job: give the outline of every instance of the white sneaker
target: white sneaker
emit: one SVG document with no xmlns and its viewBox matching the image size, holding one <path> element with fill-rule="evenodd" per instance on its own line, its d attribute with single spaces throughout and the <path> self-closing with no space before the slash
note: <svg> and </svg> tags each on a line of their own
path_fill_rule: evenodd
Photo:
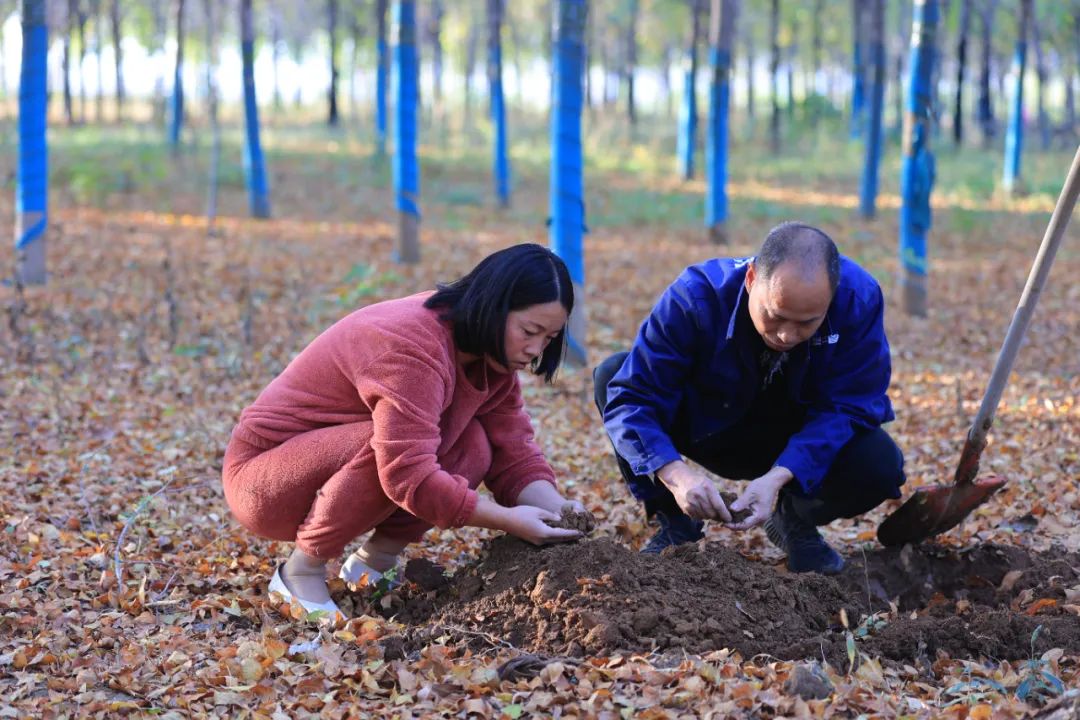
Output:
<svg viewBox="0 0 1080 720">
<path fill-rule="evenodd" d="M 384 576 L 392 572 L 382 573 L 371 568 L 353 552 L 344 562 L 339 573 L 340 578 L 351 585 L 359 585 L 366 574 L 368 586 L 373 586 L 383 580 Z M 400 571 L 393 574 L 391 579 L 387 579 L 387 589 L 393 589 L 401 584 Z"/>
<path fill-rule="evenodd" d="M 333 600 L 322 602 L 309 601 L 295 596 L 286 586 L 280 574 L 281 564 L 276 569 L 268 587 L 268 592 L 279 594 L 287 603 L 297 602 L 307 613 L 324 612 L 331 620 L 336 620 L 339 615 L 345 620 L 344 614 Z"/>
</svg>

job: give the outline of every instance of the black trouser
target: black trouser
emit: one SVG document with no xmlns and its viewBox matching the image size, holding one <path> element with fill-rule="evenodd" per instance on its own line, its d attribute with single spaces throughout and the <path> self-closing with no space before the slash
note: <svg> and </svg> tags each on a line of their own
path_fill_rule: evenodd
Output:
<svg viewBox="0 0 1080 720">
<path fill-rule="evenodd" d="M 819 527 L 838 518 L 852 518 L 869 511 L 887 499 L 900 497 L 900 486 L 905 482 L 902 453 L 887 432 L 879 427 L 858 431 L 839 452 L 815 494 L 808 497 L 796 480 L 787 484 L 782 492 L 789 497 L 791 508 L 805 521 Z M 719 476 L 730 479 L 753 479 L 767 473 L 803 422 L 802 411 L 793 405 L 785 408 L 754 406 L 739 424 L 696 444 L 690 442 L 686 425 L 677 421 L 668 435 L 679 452 Z M 634 497 L 644 503 L 647 516 L 652 517 L 656 512 L 681 513 L 669 489 L 655 477 L 636 475 L 626 460 L 616 453 L 619 469 Z M 622 351 L 608 358 L 593 371 L 596 404 L 602 416 L 607 401 L 607 385 L 628 354 Z"/>
</svg>

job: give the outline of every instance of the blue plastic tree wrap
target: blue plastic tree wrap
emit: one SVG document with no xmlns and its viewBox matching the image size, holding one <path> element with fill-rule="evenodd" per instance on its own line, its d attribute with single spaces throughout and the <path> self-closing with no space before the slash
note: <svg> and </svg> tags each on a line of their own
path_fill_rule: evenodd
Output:
<svg viewBox="0 0 1080 720">
<path fill-rule="evenodd" d="M 552 154 L 550 184 L 551 217 L 550 224 L 550 240 L 553 251 L 567 264 L 575 289 L 575 310 L 569 326 L 567 360 L 574 364 L 585 365 L 587 361 L 583 310 L 584 300 L 584 281 L 583 236 L 586 230 L 583 185 L 583 151 L 581 137 L 581 120 L 583 101 L 583 77 L 585 50 L 585 31 L 588 8 L 587 0 L 556 0 L 553 34 L 553 110 L 551 114 L 551 134 Z"/>
<path fill-rule="evenodd" d="M 387 128 L 387 93 L 389 81 L 390 57 L 386 25 L 388 0 L 376 0 L 376 23 L 377 27 L 376 44 L 376 102 L 375 123 L 377 152 L 380 157 L 386 154 Z"/>
<path fill-rule="evenodd" d="M 261 147 L 258 109 L 254 73 L 254 26 L 252 16 L 252 0 L 241 0 L 241 42 L 246 141 L 245 140 L 244 164 L 249 194 L 250 211 L 253 217 L 266 218 L 270 216 L 270 207 L 267 177 L 263 152 Z"/>
<path fill-rule="evenodd" d="M 859 17 L 862 0 L 852 0 L 853 10 L 853 49 L 852 100 L 850 122 L 850 137 L 854 140 L 861 136 L 864 122 L 865 90 L 865 80 L 863 40 L 859 34 Z"/>
<path fill-rule="evenodd" d="M 696 62 L 692 57 L 688 59 L 684 74 L 684 91 L 680 109 L 677 143 L 677 152 L 680 176 L 686 180 L 692 179 L 695 173 L 694 162 L 697 129 L 696 76 Z M 696 56 L 696 48 L 691 48 L 691 56 Z"/>
<path fill-rule="evenodd" d="M 873 27 L 869 40 L 865 47 L 868 52 L 871 72 L 870 94 L 865 139 L 865 152 L 864 163 L 860 186 L 860 215 L 865 218 L 873 218 L 876 212 L 876 200 L 879 184 L 879 172 L 882 144 L 886 54 L 884 44 L 884 0 L 867 0 L 872 3 Z"/>
<path fill-rule="evenodd" d="M 714 0 L 712 10 L 714 16 L 710 23 L 710 44 L 709 57 L 710 79 L 710 97 L 708 127 L 706 134 L 706 165 L 707 187 L 705 199 L 705 225 L 713 242 L 726 242 L 725 224 L 728 216 L 727 179 L 730 93 L 730 80 L 732 65 L 731 51 L 734 35 L 738 0 Z M 718 11 L 721 17 L 714 17 Z"/>
<path fill-rule="evenodd" d="M 488 74 L 490 94 L 490 109 L 494 132 L 493 163 L 493 173 L 497 203 L 501 207 L 508 207 L 510 203 L 510 166 L 508 154 L 507 125 L 502 76 L 502 59 L 501 36 L 503 8 L 503 0 L 489 0 L 489 31 L 490 35 L 488 45 Z"/>
<path fill-rule="evenodd" d="M 16 186 L 16 215 L 15 248 L 27 261 L 20 263 L 19 273 L 23 283 L 45 283 L 45 232 L 47 225 L 48 179 L 47 126 L 47 68 L 48 34 L 45 0 L 22 0 L 22 61 L 20 73 L 19 106 L 19 141 Z"/>
<path fill-rule="evenodd" d="M 1021 0 L 1018 36 L 1015 48 L 1013 64 L 1012 91 L 1009 121 L 1006 135 L 1003 180 L 1004 189 L 1010 193 L 1014 190 L 1021 177 L 1021 166 L 1023 131 L 1023 78 L 1026 70 L 1027 60 L 1026 52 L 1027 46 L 1026 37 L 1030 22 L 1031 8 L 1031 0 Z"/>
<path fill-rule="evenodd" d="M 936 52 L 936 35 L 939 19 L 938 0 L 915 0 L 910 65 L 911 69 L 904 130 L 901 185 L 902 203 L 900 218 L 900 258 L 905 309 L 909 314 L 926 315 L 927 237 L 931 224 L 930 197 L 935 177 L 935 162 L 929 144 L 933 120 L 932 103 L 936 94 L 931 83 Z"/>
<path fill-rule="evenodd" d="M 177 49 L 174 70 L 173 89 L 170 107 L 169 132 L 169 142 L 172 149 L 176 150 L 179 146 L 184 117 L 184 93 L 182 76 L 183 64 L 183 53 L 184 35 L 183 20 L 184 0 L 179 1 L 177 15 L 178 22 L 177 33 Z"/>
<path fill-rule="evenodd" d="M 394 166 L 394 178 L 397 208 L 401 212 L 419 217 L 419 170 L 417 154 L 418 69 L 416 41 L 415 0 L 398 0 L 394 7 L 394 22 L 397 28 L 394 52 L 397 72 L 393 74 L 397 121 L 395 129 L 396 152 Z"/>
</svg>

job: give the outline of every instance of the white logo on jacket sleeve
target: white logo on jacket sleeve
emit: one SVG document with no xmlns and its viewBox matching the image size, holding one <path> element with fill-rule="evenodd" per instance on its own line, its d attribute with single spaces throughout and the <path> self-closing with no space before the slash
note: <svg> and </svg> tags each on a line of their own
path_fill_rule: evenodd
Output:
<svg viewBox="0 0 1080 720">
<path fill-rule="evenodd" d="M 811 345 L 817 346 L 830 345 L 836 344 L 840 337 L 838 333 L 834 333 L 823 337 L 816 337 L 811 340 Z"/>
</svg>

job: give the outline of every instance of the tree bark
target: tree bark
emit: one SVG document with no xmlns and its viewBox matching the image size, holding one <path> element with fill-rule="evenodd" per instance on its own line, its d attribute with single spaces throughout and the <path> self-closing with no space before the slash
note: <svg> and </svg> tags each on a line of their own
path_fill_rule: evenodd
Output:
<svg viewBox="0 0 1080 720">
<path fill-rule="evenodd" d="M 985 146 L 990 144 L 996 134 L 996 128 L 991 91 L 991 70 L 993 55 L 992 37 L 997 0 L 982 0 L 980 8 L 981 33 L 980 56 L 979 92 L 977 106 L 977 114 L 980 127 Z"/>
<path fill-rule="evenodd" d="M 102 0 L 92 0 L 92 12 L 94 20 L 96 83 L 95 108 L 95 121 L 100 124 L 104 122 L 104 106 L 103 65 L 102 61 L 103 49 L 103 32 L 104 18 L 102 14 Z"/>
<path fill-rule="evenodd" d="M 87 121 L 87 97 L 85 71 L 86 45 L 86 31 L 87 15 L 82 0 L 76 0 L 77 12 L 77 30 L 79 47 L 77 72 L 79 79 L 79 122 L 84 125 Z"/>
<path fill-rule="evenodd" d="M 328 117 L 327 122 L 330 127 L 337 127 L 339 123 L 339 116 L 337 92 L 339 75 L 338 61 L 338 35 L 337 30 L 339 5 L 338 0 L 327 0 L 327 10 L 329 50 L 330 82 L 328 92 Z"/>
<path fill-rule="evenodd" d="M 635 92 L 635 75 L 637 59 L 637 40 L 636 35 L 640 6 L 639 0 L 630 0 L 630 11 L 629 20 L 626 32 L 626 62 L 625 79 L 627 86 L 627 119 L 632 126 L 636 124 L 637 120 Z"/>
<path fill-rule="evenodd" d="M 770 40 L 770 90 L 771 100 L 770 133 L 769 137 L 770 149 L 773 154 L 780 154 L 780 122 L 779 81 L 780 48 L 779 43 L 779 0 L 770 0 L 770 22 L 769 26 Z"/>
<path fill-rule="evenodd" d="M 115 96 L 117 121 L 122 122 L 124 118 L 124 110 L 126 98 L 123 69 L 122 34 L 122 23 L 120 9 L 120 0 L 112 0 L 110 10 L 112 42 L 114 50 L 115 68 L 116 98 Z"/>
<path fill-rule="evenodd" d="M 1037 15 L 1033 11 L 1031 19 L 1032 42 L 1034 46 L 1035 56 L 1035 67 L 1037 80 L 1036 93 L 1037 118 L 1041 147 L 1044 151 L 1049 149 L 1051 141 L 1050 125 L 1045 103 L 1045 89 L 1048 71 L 1046 66 L 1040 26 Z"/>
<path fill-rule="evenodd" d="M 437 115 L 441 111 L 443 99 L 443 78 L 444 56 L 443 47 L 441 42 L 443 17 L 445 12 L 442 0 L 432 0 L 428 31 L 429 39 L 432 47 L 433 105 Z"/>
<path fill-rule="evenodd" d="M 967 45 L 970 23 L 971 0 L 961 0 L 957 47 L 957 70 L 953 120 L 953 129 L 954 145 L 959 146 L 963 144 L 963 92 L 965 80 L 967 57 Z"/>
<path fill-rule="evenodd" d="M 63 76 L 63 102 L 66 121 L 69 126 L 73 126 L 75 122 L 71 85 L 71 51 L 72 37 L 75 31 L 75 20 L 77 13 L 77 6 L 78 0 L 69 0 L 67 6 L 68 11 L 66 31 L 63 40 L 62 70 Z"/>
</svg>

